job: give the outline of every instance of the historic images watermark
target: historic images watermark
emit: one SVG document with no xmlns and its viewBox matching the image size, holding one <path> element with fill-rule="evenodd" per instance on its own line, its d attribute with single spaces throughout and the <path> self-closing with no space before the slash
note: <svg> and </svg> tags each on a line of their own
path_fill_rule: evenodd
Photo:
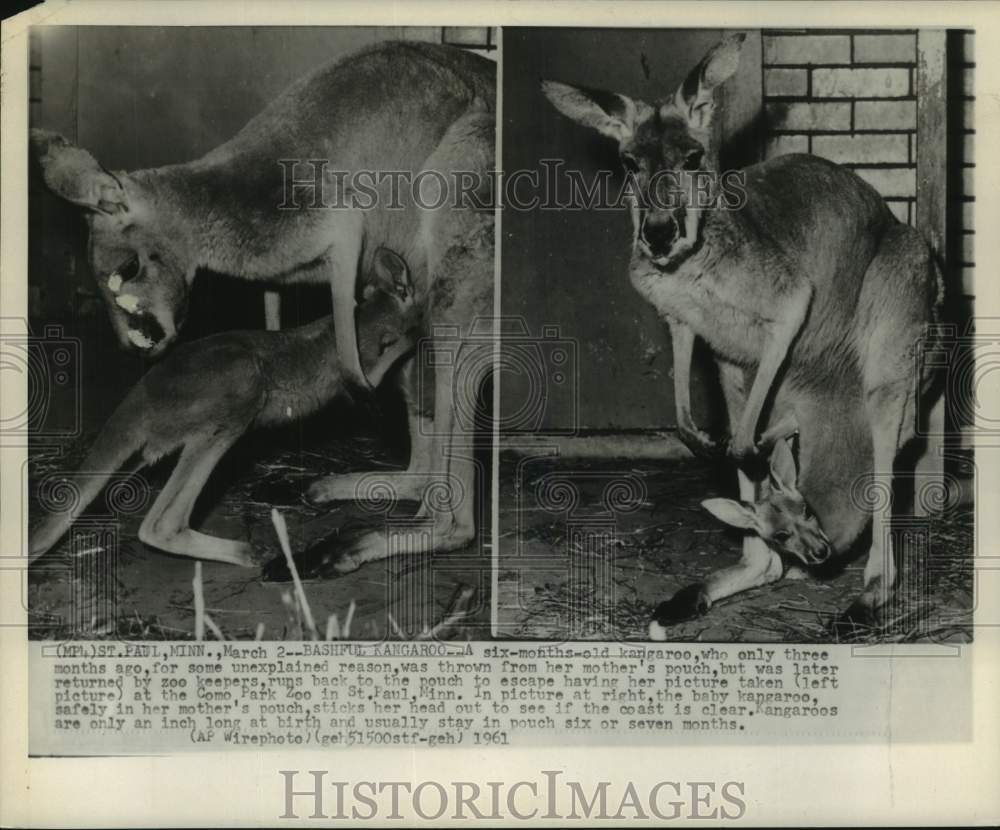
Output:
<svg viewBox="0 0 1000 830">
<path fill-rule="evenodd" d="M 630 170 L 622 178 L 605 169 L 592 174 L 566 167 L 560 159 L 541 159 L 538 168 L 513 171 L 458 170 L 445 172 L 431 169 L 418 171 L 360 169 L 352 171 L 336 169 L 328 159 L 285 159 L 278 159 L 282 177 L 281 210 L 330 209 L 367 211 L 378 207 L 399 211 L 411 204 L 425 210 L 464 206 L 480 210 L 503 209 L 522 211 L 549 210 L 615 210 L 633 206 L 645 209 L 673 210 L 678 208 L 740 210 L 746 203 L 744 170 L 710 171 L 659 170 L 644 181 Z"/>
<path fill-rule="evenodd" d="M 564 777 L 561 771 L 541 770 L 535 779 L 478 782 L 468 781 L 349 781 L 329 779 L 329 770 L 281 770 L 284 806 L 279 819 L 310 819 L 399 820 L 414 813 L 422 819 L 493 820 L 512 818 L 519 821 L 536 820 L 692 819 L 736 821 L 747 812 L 745 784 L 739 781 L 660 781 L 650 785 L 601 781 L 594 785 Z"/>
</svg>

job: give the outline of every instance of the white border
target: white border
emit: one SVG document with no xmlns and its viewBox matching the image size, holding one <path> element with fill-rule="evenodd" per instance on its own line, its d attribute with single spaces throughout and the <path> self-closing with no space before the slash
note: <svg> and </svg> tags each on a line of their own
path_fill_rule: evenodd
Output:
<svg viewBox="0 0 1000 830">
<path fill-rule="evenodd" d="M 26 758 L 25 640 L 19 629 L 0 630 L 0 742 L 0 825 L 37 826 L 273 825 L 282 807 L 282 785 L 276 769 L 329 768 L 353 779 L 478 780 L 537 778 L 539 769 L 559 769 L 586 781 L 628 778 L 647 785 L 659 780 L 745 780 L 748 805 L 746 824 L 990 824 L 1000 819 L 1000 736 L 996 708 L 1000 695 L 1000 631 L 980 627 L 973 649 L 975 739 L 965 744 L 846 745 L 718 748 L 686 746 L 639 752 L 622 747 L 591 752 L 556 749 L 461 751 L 351 749 L 349 753 L 240 753 L 76 760 Z M 802 4 L 653 2 L 384 3 L 346 2 L 321 6 L 315 3 L 219 2 L 196 5 L 184 2 L 96 2 L 49 3 L 2 24 L 2 209 L 0 304 L 4 317 L 24 316 L 26 271 L 27 47 L 25 28 L 30 23 L 74 24 L 359 25 L 515 25 L 747 27 L 971 27 L 977 29 L 977 128 L 981 161 L 987 157 L 1000 120 L 1000 37 L 995 4 L 863 3 Z M 976 169 L 977 219 L 977 309 L 980 317 L 998 317 L 996 268 L 998 235 L 985 230 L 1000 227 L 998 166 L 980 162 Z M 10 510 L 19 501 L 21 463 L 4 449 L 2 492 L 4 542 L 21 537 Z M 978 448 L 981 505 L 997 504 L 997 450 L 982 442 Z M 998 510 L 986 510 L 977 515 L 983 547 L 993 549 L 998 539 Z M 988 412 L 1000 412 L 1000 385 L 983 389 L 980 404 Z M 980 608 L 997 609 L 996 583 L 983 580 Z M 20 603 L 5 584 L 4 607 Z M 3 394 L 24 395 L 24 389 L 5 385 Z"/>
</svg>

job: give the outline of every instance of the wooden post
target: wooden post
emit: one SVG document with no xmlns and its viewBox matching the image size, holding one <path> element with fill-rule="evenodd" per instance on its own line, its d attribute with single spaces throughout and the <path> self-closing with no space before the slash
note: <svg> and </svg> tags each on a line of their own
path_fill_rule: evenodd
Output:
<svg viewBox="0 0 1000 830">
<path fill-rule="evenodd" d="M 950 264 L 945 259 L 947 249 L 947 60 L 945 31 L 920 29 L 917 38 L 916 98 L 917 102 L 917 141 L 916 228 L 922 232 L 945 263 L 945 279 L 950 282 Z M 946 405 L 943 394 L 930 413 L 924 426 L 928 437 L 926 451 L 918 461 L 915 469 L 917 490 L 943 478 L 946 418 Z M 914 506 L 918 515 L 926 513 L 918 496 Z"/>
<path fill-rule="evenodd" d="M 279 291 L 267 290 L 264 295 L 265 328 L 269 331 L 279 331 L 281 327 L 280 309 L 281 307 L 281 297 Z"/>
</svg>

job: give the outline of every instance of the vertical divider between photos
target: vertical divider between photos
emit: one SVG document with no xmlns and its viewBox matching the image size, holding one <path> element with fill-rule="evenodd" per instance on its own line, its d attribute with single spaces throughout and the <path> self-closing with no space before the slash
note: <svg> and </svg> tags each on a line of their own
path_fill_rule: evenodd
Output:
<svg viewBox="0 0 1000 830">
<path fill-rule="evenodd" d="M 503 159 L 503 122 L 504 32 L 503 27 L 497 26 L 495 32 L 497 72 L 496 77 L 496 116 L 494 197 L 494 257 L 493 331 L 494 343 L 493 363 L 492 442 L 490 481 L 491 536 L 490 610 L 491 633 L 495 638 L 499 633 L 500 512 L 499 507 L 500 481 L 499 477 L 500 463 L 501 344 L 498 320 L 501 314 L 501 275 L 503 228 L 503 187 L 502 183 Z"/>
</svg>

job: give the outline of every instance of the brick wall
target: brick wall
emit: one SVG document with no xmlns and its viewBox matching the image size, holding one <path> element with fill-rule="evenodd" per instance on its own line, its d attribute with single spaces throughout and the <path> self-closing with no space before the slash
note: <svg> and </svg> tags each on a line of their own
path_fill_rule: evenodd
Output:
<svg viewBox="0 0 1000 830">
<path fill-rule="evenodd" d="M 765 156 L 770 157 L 791 152 L 809 152 L 849 166 L 881 192 L 896 217 L 913 225 L 916 221 L 917 99 L 917 34 L 915 30 L 871 31 L 802 31 L 774 30 L 762 32 L 762 82 L 766 131 Z M 948 193 L 946 271 L 949 300 L 945 319 L 958 324 L 962 331 L 974 317 L 975 226 L 974 221 L 974 92 L 974 32 L 954 30 L 947 33 L 948 104 L 947 143 Z M 969 441 L 964 421 L 969 413 L 950 413 L 949 422 L 963 433 L 963 445 Z"/>
<path fill-rule="evenodd" d="M 852 168 L 881 192 L 899 220 L 912 223 L 916 215 L 913 207 L 916 191 L 916 104 L 915 95 L 916 31 L 869 32 L 816 32 L 774 30 L 763 32 L 763 94 L 767 128 L 766 157 L 799 151 L 819 155 Z"/>
<path fill-rule="evenodd" d="M 916 30 L 868 31 L 767 30 L 762 35 L 763 98 L 767 129 L 766 158 L 790 152 L 809 152 L 849 166 L 880 191 L 897 218 L 913 224 L 915 220 L 916 172 Z M 949 160 L 949 279 L 966 306 L 974 296 L 974 66 L 974 32 L 953 30 L 948 36 Z"/>
<path fill-rule="evenodd" d="M 950 200 L 949 226 L 954 230 L 954 241 L 950 253 L 958 271 L 955 282 L 960 288 L 966 304 L 970 304 L 974 293 L 974 210 L 975 196 L 973 184 L 974 162 L 974 74 L 975 68 L 974 55 L 975 37 L 973 32 L 949 32 L 949 93 L 950 107 L 948 136 L 950 157 L 953 161 L 953 174 L 949 182 Z"/>
</svg>

